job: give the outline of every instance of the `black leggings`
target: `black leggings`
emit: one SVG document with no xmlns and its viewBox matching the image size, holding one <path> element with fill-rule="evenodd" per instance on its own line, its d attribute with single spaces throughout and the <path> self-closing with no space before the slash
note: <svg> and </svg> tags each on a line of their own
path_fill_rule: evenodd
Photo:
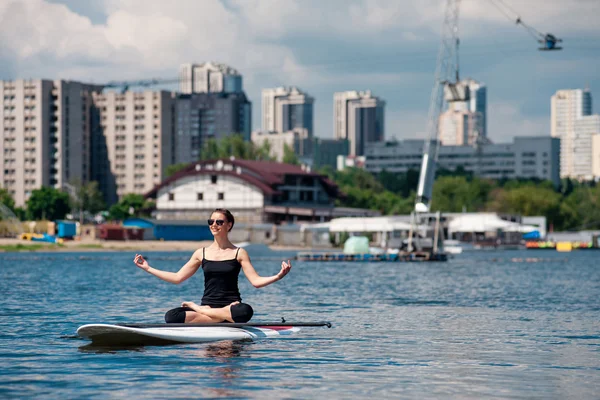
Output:
<svg viewBox="0 0 600 400">
<path fill-rule="evenodd" d="M 251 306 L 245 303 L 237 303 L 239 304 L 232 305 L 230 309 L 232 316 L 233 321 L 237 323 L 243 323 L 248 322 L 252 318 L 253 314 L 253 310 Z M 195 311 L 188 307 L 177 307 L 166 312 L 165 317 L 166 323 L 185 323 L 186 311 Z M 212 308 L 219 308 L 222 306 L 209 306 Z"/>
</svg>

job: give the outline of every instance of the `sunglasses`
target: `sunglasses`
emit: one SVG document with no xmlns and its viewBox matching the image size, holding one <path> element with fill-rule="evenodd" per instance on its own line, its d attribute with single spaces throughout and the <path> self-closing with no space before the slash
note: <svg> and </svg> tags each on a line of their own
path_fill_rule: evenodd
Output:
<svg viewBox="0 0 600 400">
<path fill-rule="evenodd" d="M 209 226 L 212 226 L 214 222 L 218 226 L 223 226 L 226 221 L 224 220 L 218 219 L 216 220 L 212 219 L 208 219 L 207 221 Z"/>
</svg>

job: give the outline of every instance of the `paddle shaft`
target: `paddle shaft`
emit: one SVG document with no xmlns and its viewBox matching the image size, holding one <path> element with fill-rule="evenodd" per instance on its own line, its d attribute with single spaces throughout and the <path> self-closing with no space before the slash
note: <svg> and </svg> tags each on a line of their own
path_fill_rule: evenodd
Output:
<svg viewBox="0 0 600 400">
<path fill-rule="evenodd" d="M 159 328 L 182 327 L 231 327 L 235 328 L 252 327 L 320 327 L 325 326 L 329 328 L 332 326 L 330 322 L 323 321 L 321 322 L 287 322 L 283 323 L 279 322 L 249 323 L 226 323 L 228 322 L 220 323 L 180 323 L 146 324 L 126 324 L 128 323 L 115 324 L 118 326 L 137 328 Z"/>
</svg>

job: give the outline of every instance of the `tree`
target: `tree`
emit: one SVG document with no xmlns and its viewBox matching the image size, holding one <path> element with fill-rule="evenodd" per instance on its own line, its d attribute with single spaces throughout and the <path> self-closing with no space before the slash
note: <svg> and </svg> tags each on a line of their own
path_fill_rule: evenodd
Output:
<svg viewBox="0 0 600 400">
<path fill-rule="evenodd" d="M 468 178 L 472 178 L 473 177 L 473 173 L 465 170 L 464 166 L 460 165 L 456 167 L 454 171 L 448 169 L 442 168 L 441 168 L 436 171 L 436 175 L 437 177 L 448 176 L 459 176 Z"/>
<path fill-rule="evenodd" d="M 490 200 L 486 207 L 488 210 L 497 212 L 515 214 L 526 216 L 543 215 L 547 217 L 548 222 L 557 226 L 561 226 L 563 217 L 561 214 L 561 195 L 553 190 L 543 185 L 536 185 L 529 183 L 521 186 L 515 186 L 511 184 L 511 188 L 496 188 L 490 195 Z"/>
<path fill-rule="evenodd" d="M 102 194 L 98 187 L 98 182 L 94 181 L 88 182 L 84 184 L 79 180 L 72 180 L 70 184 L 72 191 L 71 195 L 72 205 L 74 215 L 79 215 L 80 223 L 84 223 L 84 214 L 86 213 L 95 214 L 106 207 Z"/>
<path fill-rule="evenodd" d="M 41 187 L 43 188 L 33 190 L 27 202 L 27 218 L 33 220 L 38 220 L 42 219 L 51 220 L 56 220 L 63 219 L 70 210 L 70 199 L 68 194 L 52 187 Z"/>
<path fill-rule="evenodd" d="M 335 178 L 335 172 L 336 172 L 332 166 L 328 165 L 324 165 L 319 168 L 316 169 L 315 172 L 321 175 L 323 175 L 327 177 L 332 180 L 336 179 Z"/>
<path fill-rule="evenodd" d="M 1 188 L 0 189 L 0 203 L 7 207 L 11 212 L 15 212 L 15 203 L 10 193 L 7 189 Z M 3 218 L 3 216 L 1 212 L 0 214 L 0 220 L 4 219 Z"/>
<path fill-rule="evenodd" d="M 174 175 L 178 172 L 184 169 L 190 165 L 189 163 L 179 163 L 177 164 L 172 164 L 166 167 L 165 173 L 165 177 L 167 178 Z"/>
<path fill-rule="evenodd" d="M 283 163 L 296 165 L 300 165 L 300 162 L 297 156 L 292 148 L 286 144 L 284 144 L 284 149 L 283 147 L 284 152 L 283 157 Z"/>
<path fill-rule="evenodd" d="M 27 218 L 27 212 L 26 208 L 22 207 L 15 207 L 14 212 L 14 213 L 19 220 L 21 221 L 25 221 Z"/>
<path fill-rule="evenodd" d="M 218 159 L 227 158 L 233 156 L 238 159 L 259 160 L 263 160 L 270 161 L 274 160 L 270 153 L 270 144 L 266 142 L 259 146 L 249 141 L 244 140 L 243 136 L 239 134 L 234 134 L 225 136 L 218 140 L 212 138 L 206 141 L 203 147 L 200 158 L 202 160 Z"/>
<path fill-rule="evenodd" d="M 362 189 L 372 190 L 377 192 L 381 192 L 385 190 L 384 186 L 377 180 L 373 174 L 361 168 L 345 168 L 344 170 L 335 172 L 334 181 L 341 187 L 347 186 Z"/>
<path fill-rule="evenodd" d="M 143 195 L 130 193 L 123 196 L 123 198 L 109 209 L 109 219 L 114 220 L 123 220 L 132 217 L 137 217 L 150 216 L 151 211 L 155 207 L 155 203 L 150 200 L 146 200 Z"/>
<path fill-rule="evenodd" d="M 405 175 L 405 183 L 404 188 L 401 194 L 403 197 L 407 197 L 412 191 L 416 191 L 420 177 L 420 171 L 413 169 L 409 169 Z"/>
<path fill-rule="evenodd" d="M 273 161 L 276 159 L 275 158 L 271 156 L 271 145 L 269 141 L 265 140 L 260 146 L 255 146 L 255 154 L 256 152 L 254 159 L 259 160 L 269 161 Z"/>
<path fill-rule="evenodd" d="M 206 160 L 222 158 L 219 152 L 219 145 L 216 139 L 210 138 L 204 145 L 200 157 L 201 160 Z"/>
<path fill-rule="evenodd" d="M 561 216 L 564 218 L 562 228 L 571 230 L 588 229 L 600 229 L 600 186 L 592 187 L 581 185 L 574 188 L 570 195 L 567 196 L 561 205 Z"/>
</svg>

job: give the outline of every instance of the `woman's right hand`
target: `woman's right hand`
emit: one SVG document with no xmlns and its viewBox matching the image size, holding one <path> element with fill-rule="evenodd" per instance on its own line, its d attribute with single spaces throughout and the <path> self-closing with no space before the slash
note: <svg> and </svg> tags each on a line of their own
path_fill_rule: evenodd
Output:
<svg viewBox="0 0 600 400">
<path fill-rule="evenodd" d="M 148 270 L 150 267 L 148 263 L 143 257 L 142 255 L 138 254 L 136 254 L 136 255 L 133 262 L 138 267 L 144 270 L 144 271 L 148 271 Z"/>
</svg>

